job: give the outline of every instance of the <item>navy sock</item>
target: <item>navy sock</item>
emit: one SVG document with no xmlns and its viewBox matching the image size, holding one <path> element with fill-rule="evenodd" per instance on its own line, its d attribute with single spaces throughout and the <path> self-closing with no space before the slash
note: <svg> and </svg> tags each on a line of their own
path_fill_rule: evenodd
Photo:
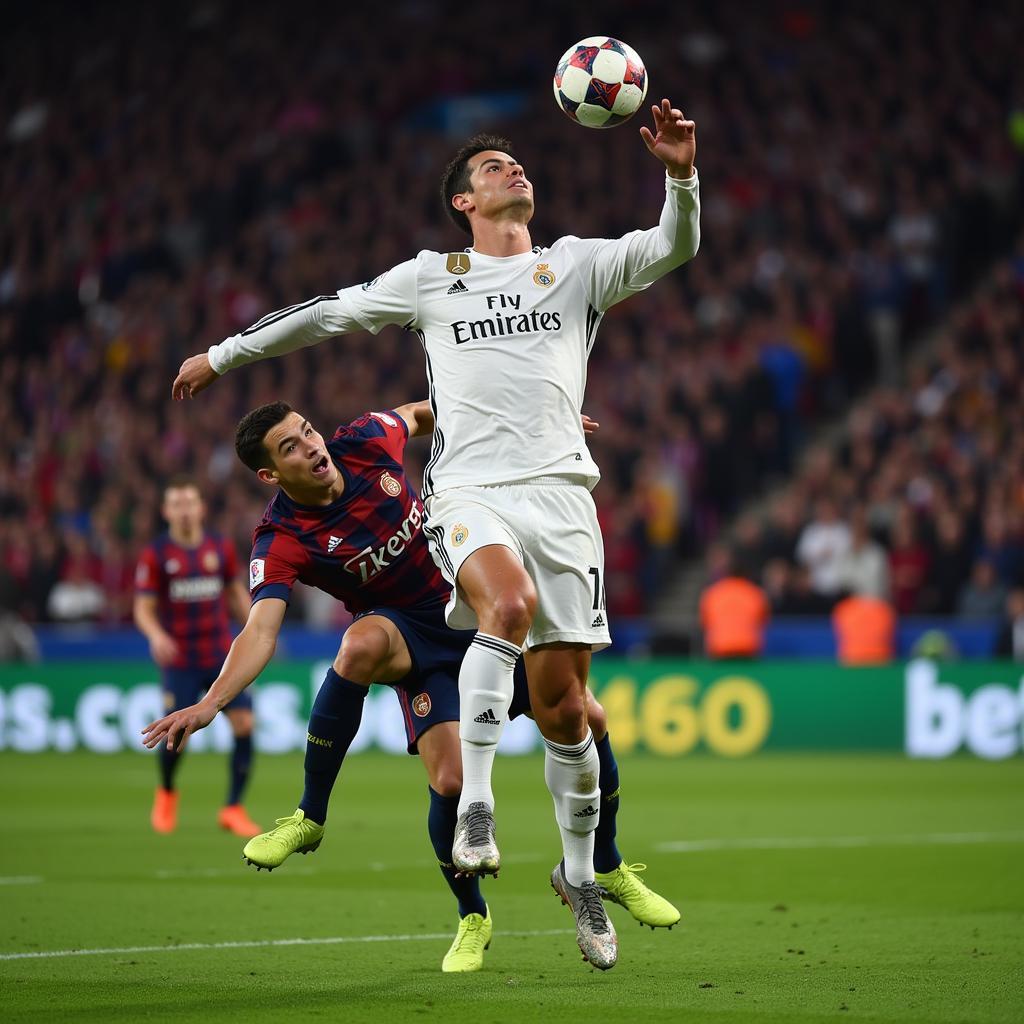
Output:
<svg viewBox="0 0 1024 1024">
<path fill-rule="evenodd" d="M 305 788 L 299 807 L 309 819 L 321 825 L 325 823 L 330 795 L 347 751 L 358 730 L 368 688 L 339 676 L 332 667 L 328 671 L 315 700 L 308 724 L 307 741 L 304 765 L 305 771 Z"/>
<path fill-rule="evenodd" d="M 167 749 L 166 743 L 162 743 L 158 749 L 159 772 L 162 787 L 167 790 L 174 790 L 174 777 L 183 754 L 178 752 Z"/>
<path fill-rule="evenodd" d="M 428 831 L 442 873 L 450 889 L 457 899 L 460 919 L 471 913 L 486 915 L 487 909 L 480 890 L 479 877 L 457 877 L 452 862 L 452 849 L 458 813 L 459 796 L 444 797 L 429 787 L 430 805 L 428 819 Z"/>
<path fill-rule="evenodd" d="M 251 768 L 253 751 L 253 740 L 251 734 L 244 736 L 235 736 L 234 745 L 230 760 L 230 779 L 228 795 L 226 805 L 232 805 L 240 803 L 243 792 L 248 781 Z"/>
<path fill-rule="evenodd" d="M 595 833 L 594 858 L 594 871 L 605 873 L 615 870 L 623 860 L 615 842 L 616 830 L 616 818 L 619 807 L 619 781 L 618 768 L 610 742 L 610 738 L 607 733 L 602 740 L 596 743 L 600 766 L 599 775 L 599 785 L 601 793 L 600 817 Z"/>
</svg>

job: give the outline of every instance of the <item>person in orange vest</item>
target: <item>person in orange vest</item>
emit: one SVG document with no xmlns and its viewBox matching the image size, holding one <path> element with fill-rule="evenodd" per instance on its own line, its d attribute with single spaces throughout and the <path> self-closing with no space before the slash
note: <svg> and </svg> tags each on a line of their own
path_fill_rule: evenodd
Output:
<svg viewBox="0 0 1024 1024">
<path fill-rule="evenodd" d="M 839 602 L 834 608 L 832 614 L 832 623 L 837 645 L 838 661 L 845 665 L 875 665 L 889 663 L 895 655 L 896 614 L 892 605 L 885 600 L 865 594 L 853 594 Z"/>
<path fill-rule="evenodd" d="M 758 656 L 763 648 L 763 632 L 770 615 L 769 603 L 763 590 L 734 569 L 731 551 L 723 545 L 714 545 L 708 552 L 709 575 L 713 582 L 702 592 L 699 610 L 706 654 L 713 659 L 750 658 Z"/>
</svg>

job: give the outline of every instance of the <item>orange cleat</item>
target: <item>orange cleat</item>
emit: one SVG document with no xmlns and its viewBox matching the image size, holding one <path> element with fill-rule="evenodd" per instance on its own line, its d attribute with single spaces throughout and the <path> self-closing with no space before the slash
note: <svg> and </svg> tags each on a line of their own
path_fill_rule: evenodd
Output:
<svg viewBox="0 0 1024 1024">
<path fill-rule="evenodd" d="M 254 837 L 262 833 L 262 828 L 251 820 L 241 804 L 225 805 L 220 811 L 218 817 L 218 823 L 222 828 L 231 832 L 236 835 L 248 838 Z"/>
<path fill-rule="evenodd" d="M 160 787 L 156 789 L 151 815 L 151 823 L 154 830 L 159 833 L 166 834 L 173 832 L 176 828 L 177 822 L 178 792 Z"/>
</svg>

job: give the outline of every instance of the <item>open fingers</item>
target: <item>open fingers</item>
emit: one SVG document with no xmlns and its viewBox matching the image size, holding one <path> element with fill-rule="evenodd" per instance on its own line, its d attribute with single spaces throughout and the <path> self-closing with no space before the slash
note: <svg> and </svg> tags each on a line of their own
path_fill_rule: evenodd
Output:
<svg viewBox="0 0 1024 1024">
<path fill-rule="evenodd" d="M 166 733 L 168 719 L 166 717 L 150 723 L 141 730 L 144 744 L 147 748 L 152 748 L 156 746 Z"/>
<path fill-rule="evenodd" d="M 191 397 L 191 388 L 185 378 L 184 374 L 179 372 L 172 385 L 172 398 L 177 401 L 180 401 L 187 397 Z"/>
</svg>

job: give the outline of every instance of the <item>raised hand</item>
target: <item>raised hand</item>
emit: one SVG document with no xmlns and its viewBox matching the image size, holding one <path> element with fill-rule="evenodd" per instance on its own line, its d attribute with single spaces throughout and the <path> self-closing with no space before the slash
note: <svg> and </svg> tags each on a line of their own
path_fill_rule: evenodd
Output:
<svg viewBox="0 0 1024 1024">
<path fill-rule="evenodd" d="M 656 105 L 651 107 L 654 123 L 654 133 L 646 126 L 640 127 L 640 134 L 649 151 L 663 163 L 672 178 L 686 179 L 692 175 L 695 156 L 695 122 L 685 119 L 681 110 L 672 107 L 668 99 L 662 99 L 660 106 Z"/>
<path fill-rule="evenodd" d="M 175 379 L 172 386 L 172 397 L 177 401 L 194 395 L 203 390 L 216 380 L 218 376 L 210 364 L 208 356 L 205 352 L 190 357 L 183 362 Z"/>
</svg>

